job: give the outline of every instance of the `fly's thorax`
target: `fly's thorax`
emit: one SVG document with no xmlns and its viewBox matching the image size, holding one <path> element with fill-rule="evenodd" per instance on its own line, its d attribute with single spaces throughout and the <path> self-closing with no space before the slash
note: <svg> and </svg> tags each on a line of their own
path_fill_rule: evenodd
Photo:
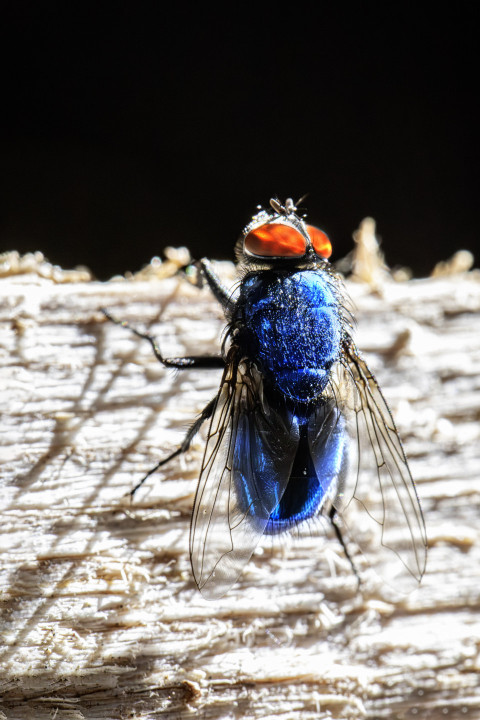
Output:
<svg viewBox="0 0 480 720">
<path fill-rule="evenodd" d="M 268 384 L 291 399 L 306 402 L 320 395 L 329 381 L 330 369 L 339 356 L 343 327 L 341 308 L 330 275 L 320 270 L 294 270 L 285 271 L 273 270 L 250 273 L 243 280 L 233 322 L 236 329 L 236 339 L 246 356 L 260 368 Z"/>
</svg>

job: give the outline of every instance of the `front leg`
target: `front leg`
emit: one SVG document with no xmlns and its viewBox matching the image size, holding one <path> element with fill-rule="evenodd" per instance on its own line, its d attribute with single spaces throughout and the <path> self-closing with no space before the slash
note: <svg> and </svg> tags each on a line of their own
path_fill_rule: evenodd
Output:
<svg viewBox="0 0 480 720">
<path fill-rule="evenodd" d="M 207 258 L 204 258 L 199 261 L 196 264 L 210 288 L 215 298 L 219 301 L 227 315 L 231 314 L 235 305 L 235 303 L 232 297 L 232 292 L 223 284 L 218 276 L 213 269 L 211 263 Z"/>
</svg>

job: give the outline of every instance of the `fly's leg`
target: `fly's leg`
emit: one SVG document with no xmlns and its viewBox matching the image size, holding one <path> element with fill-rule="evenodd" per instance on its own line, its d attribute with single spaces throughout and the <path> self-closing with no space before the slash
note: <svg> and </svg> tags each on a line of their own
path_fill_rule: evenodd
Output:
<svg viewBox="0 0 480 720">
<path fill-rule="evenodd" d="M 235 304 L 230 290 L 224 286 L 220 279 L 214 271 L 210 262 L 207 258 L 204 258 L 199 261 L 196 264 L 211 290 L 213 294 L 222 306 L 227 315 L 232 312 Z"/>
<path fill-rule="evenodd" d="M 213 269 L 211 262 L 206 258 L 202 258 L 201 260 L 193 262 L 179 268 L 178 272 L 183 272 L 189 275 L 189 269 L 193 267 L 197 268 L 197 277 L 193 284 L 200 288 L 204 287 L 204 281 L 206 281 L 214 296 L 222 306 L 227 315 L 233 310 L 235 303 L 232 297 L 232 293 L 222 282 Z"/>
<path fill-rule="evenodd" d="M 357 581 L 358 589 L 361 583 L 359 574 L 344 540 L 340 528 L 335 519 L 336 513 L 336 509 L 333 505 L 329 512 L 329 519 L 334 529 L 336 537 L 343 549 L 345 555 L 350 564 Z"/>
<path fill-rule="evenodd" d="M 154 337 L 146 333 L 142 333 L 128 324 L 127 322 L 116 319 L 106 310 L 102 309 L 103 314 L 112 322 L 129 330 L 137 336 L 149 342 L 156 357 L 164 366 L 179 369 L 195 368 L 216 369 L 225 367 L 225 360 L 220 356 L 192 356 L 172 358 L 165 358 L 162 354 L 158 345 Z"/>
<path fill-rule="evenodd" d="M 191 356 L 180 358 L 164 358 L 154 337 L 146 333 L 142 333 L 125 322 L 114 318 L 107 310 L 102 309 L 103 314 L 111 321 L 129 330 L 139 337 L 146 340 L 150 343 L 156 358 L 165 366 L 178 369 L 195 368 L 216 369 L 225 367 L 225 360 L 220 356 Z M 198 418 L 187 432 L 180 446 L 173 452 L 154 466 L 136 485 L 129 493 L 132 498 L 137 491 L 152 474 L 175 457 L 187 451 L 191 443 L 193 438 L 199 430 L 204 421 L 211 417 L 216 403 L 216 397 L 214 397 L 202 411 Z"/>
<path fill-rule="evenodd" d="M 142 486 L 147 479 L 161 467 L 168 463 L 172 459 L 184 453 L 188 450 L 195 435 L 196 435 L 204 421 L 211 417 L 214 410 L 217 398 L 215 396 L 202 411 L 200 415 L 188 431 L 185 436 L 180 446 L 173 452 L 154 466 L 136 485 L 128 494 L 129 494 L 132 499 L 138 489 Z"/>
</svg>

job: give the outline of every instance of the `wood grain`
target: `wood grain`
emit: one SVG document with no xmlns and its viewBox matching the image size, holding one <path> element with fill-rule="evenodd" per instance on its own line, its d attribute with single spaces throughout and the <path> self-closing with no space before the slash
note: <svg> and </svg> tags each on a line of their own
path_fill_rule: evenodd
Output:
<svg viewBox="0 0 480 720">
<path fill-rule="evenodd" d="M 476 272 L 396 284 L 385 276 L 373 292 L 367 284 L 348 282 L 348 289 L 357 307 L 357 340 L 378 377 L 399 426 L 424 509 L 430 546 L 427 570 L 421 589 L 394 604 L 382 584 L 367 579 L 358 593 L 355 578 L 330 532 L 307 532 L 291 539 L 268 541 L 258 549 L 239 582 L 220 602 L 204 601 L 193 584 L 188 555 L 189 521 L 204 439 L 200 433 L 188 454 L 163 468 L 130 500 L 124 495 L 162 457 L 177 446 L 185 430 L 218 388 L 219 371 L 168 372 L 156 362 L 147 343 L 105 320 L 100 307 L 156 335 L 166 356 L 217 351 L 225 322 L 212 296 L 178 277 L 126 281 L 61 283 L 61 277 L 44 277 L 32 269 L 0 279 L 0 399 L 2 414 L 0 441 L 2 494 L 0 529 L 1 626 L 0 717 L 68 720 L 130 718 L 379 718 L 480 718 L 480 537 L 480 426 L 480 275 Z"/>
</svg>

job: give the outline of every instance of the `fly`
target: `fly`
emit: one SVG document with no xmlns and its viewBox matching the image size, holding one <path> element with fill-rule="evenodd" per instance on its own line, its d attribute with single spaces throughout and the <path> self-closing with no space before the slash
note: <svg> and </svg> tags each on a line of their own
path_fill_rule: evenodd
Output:
<svg viewBox="0 0 480 720">
<path fill-rule="evenodd" d="M 204 422 L 209 421 L 209 430 L 193 508 L 189 545 L 192 570 L 197 587 L 206 598 L 220 598 L 236 582 L 262 536 L 282 533 L 319 515 L 328 517 L 353 567 L 340 527 L 346 526 L 362 550 L 371 550 L 372 532 L 388 560 L 383 571 L 396 586 L 406 579 L 417 585 L 424 574 L 426 559 L 426 532 L 420 504 L 398 432 L 380 388 L 352 340 L 352 317 L 341 281 L 328 261 L 332 247 L 326 233 L 304 222 L 290 198 L 283 204 L 272 198 L 269 209 L 258 212 L 244 230 L 236 246 L 240 283 L 234 294 L 224 287 L 206 258 L 196 263 L 200 273 L 223 308 L 228 325 L 222 355 L 164 358 L 153 337 L 132 330 L 149 341 L 158 360 L 168 368 L 223 368 L 223 375 L 218 392 L 201 413 L 177 449 L 161 461 L 132 489 L 132 495 L 154 471 L 185 451 Z"/>
</svg>

